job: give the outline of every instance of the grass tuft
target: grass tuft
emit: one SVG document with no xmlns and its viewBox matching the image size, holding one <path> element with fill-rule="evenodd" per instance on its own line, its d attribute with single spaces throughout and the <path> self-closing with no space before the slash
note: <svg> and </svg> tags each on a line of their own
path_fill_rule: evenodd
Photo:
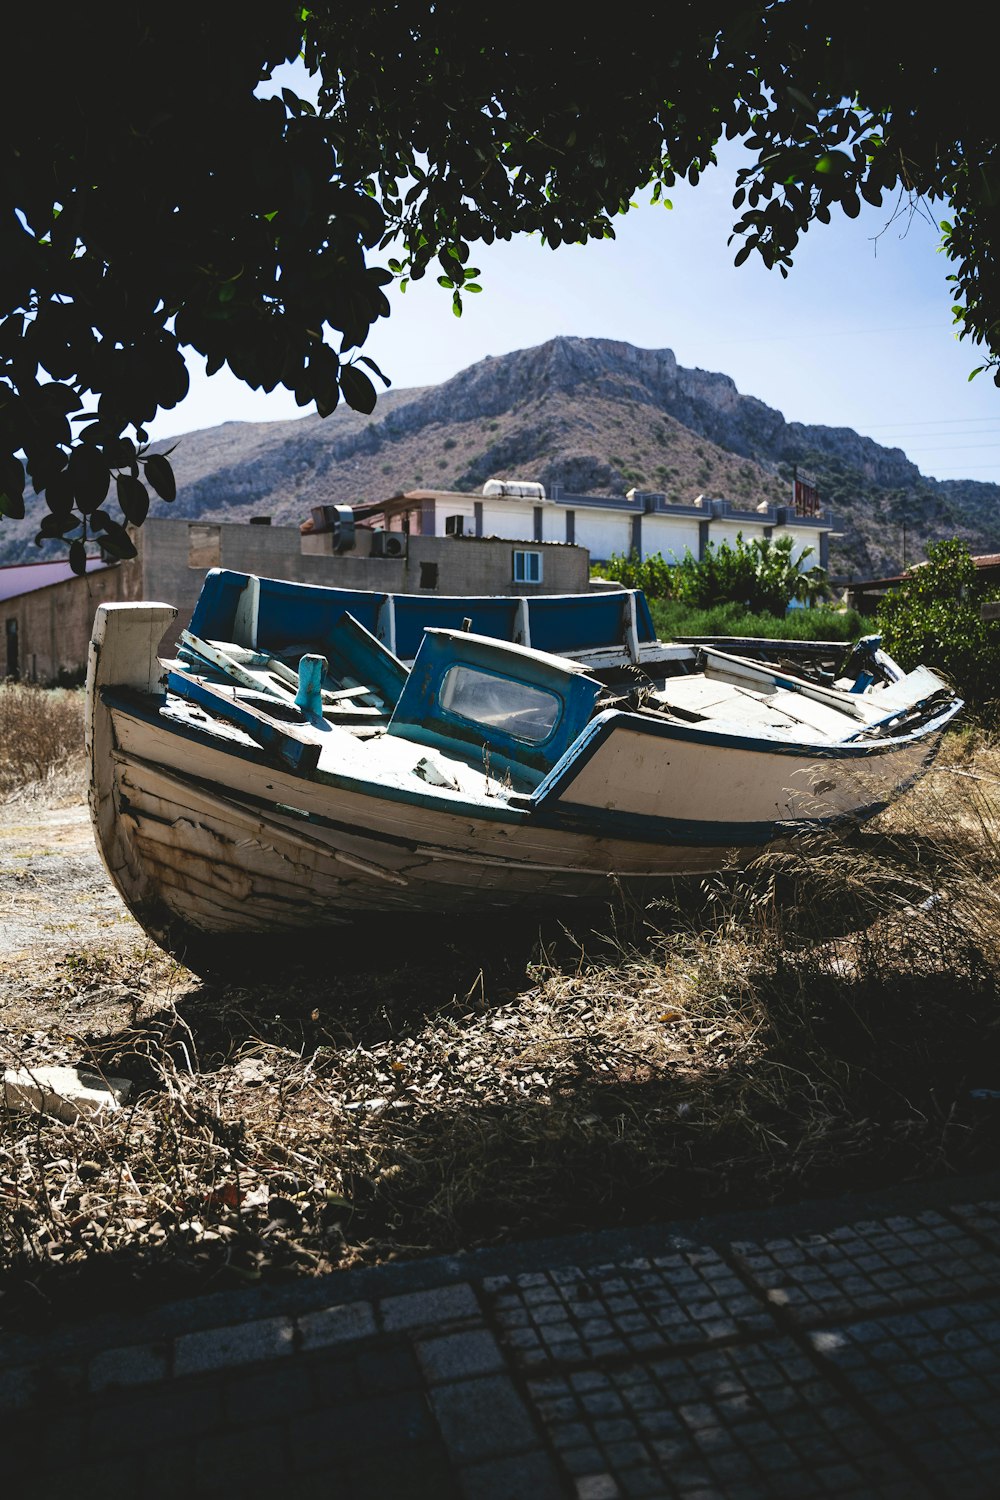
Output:
<svg viewBox="0 0 1000 1500">
<path fill-rule="evenodd" d="M 67 769 L 82 766 L 84 694 L 80 690 L 46 689 L 29 683 L 0 682 L 0 798 L 42 782 Z"/>
</svg>

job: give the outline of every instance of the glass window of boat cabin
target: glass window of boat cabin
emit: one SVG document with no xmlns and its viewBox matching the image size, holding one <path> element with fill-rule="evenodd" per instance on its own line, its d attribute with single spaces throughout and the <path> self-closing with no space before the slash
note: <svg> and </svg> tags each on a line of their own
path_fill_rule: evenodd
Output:
<svg viewBox="0 0 1000 1500">
<path fill-rule="evenodd" d="M 458 664 L 449 667 L 442 680 L 438 698 L 442 710 L 468 722 L 504 732 L 529 744 L 540 744 L 549 738 L 561 717 L 562 703 L 558 695 L 536 686 L 470 666 Z"/>
</svg>

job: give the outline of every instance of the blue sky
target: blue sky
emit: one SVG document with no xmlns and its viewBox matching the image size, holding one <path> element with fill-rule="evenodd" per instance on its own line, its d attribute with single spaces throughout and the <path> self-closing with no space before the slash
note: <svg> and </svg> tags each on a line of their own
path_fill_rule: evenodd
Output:
<svg viewBox="0 0 1000 1500">
<path fill-rule="evenodd" d="M 813 227 L 802 242 L 787 281 L 750 258 L 740 269 L 731 264 L 737 246 L 726 244 L 735 215 L 730 205 L 739 147 L 731 146 L 696 188 L 677 186 L 671 211 L 644 201 L 617 222 L 616 240 L 551 251 L 533 238 L 474 248 L 473 262 L 482 270 L 483 294 L 467 297 L 462 319 L 453 317 L 448 294 L 430 276 L 401 293 L 390 288 L 391 317 L 375 327 L 365 348 L 398 388 L 438 383 L 481 359 L 536 345 L 556 335 L 613 338 L 648 348 L 671 348 L 682 365 L 728 373 L 742 392 L 759 398 L 791 420 L 852 428 L 888 446 L 900 447 L 927 475 L 1000 481 L 1000 393 L 986 371 L 970 383 L 969 372 L 980 362 L 975 347 L 957 340 L 951 318 L 947 259 L 936 250 L 945 206 L 894 215 L 895 204 Z M 184 404 L 160 416 L 150 431 L 159 438 L 231 420 L 275 421 L 304 414 L 289 394 L 251 392 L 223 371 L 209 380 L 191 359 L 192 391 Z"/>
</svg>

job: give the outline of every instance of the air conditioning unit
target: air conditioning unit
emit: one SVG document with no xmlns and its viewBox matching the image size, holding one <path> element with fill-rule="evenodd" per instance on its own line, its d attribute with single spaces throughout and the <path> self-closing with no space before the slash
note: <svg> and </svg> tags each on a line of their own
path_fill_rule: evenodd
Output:
<svg viewBox="0 0 1000 1500">
<path fill-rule="evenodd" d="M 322 505 L 311 508 L 312 534 L 332 533 L 334 551 L 339 554 L 352 551 L 356 544 L 356 527 L 353 507 L 342 505 Z"/>
<path fill-rule="evenodd" d="M 458 514 L 454 515 L 450 515 L 445 518 L 445 534 L 449 536 L 460 536 L 464 535 L 464 526 L 467 518 L 463 515 Z"/>
<path fill-rule="evenodd" d="M 374 531 L 372 538 L 372 557 L 399 558 L 406 556 L 408 537 L 404 532 Z"/>
</svg>

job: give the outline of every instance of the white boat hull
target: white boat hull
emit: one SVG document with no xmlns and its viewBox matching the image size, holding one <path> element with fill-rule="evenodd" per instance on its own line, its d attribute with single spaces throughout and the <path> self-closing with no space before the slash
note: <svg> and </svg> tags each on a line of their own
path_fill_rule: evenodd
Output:
<svg viewBox="0 0 1000 1500">
<path fill-rule="evenodd" d="M 92 648 L 88 690 L 91 803 L 98 843 L 110 874 L 134 914 L 157 941 L 180 955 L 220 940 L 235 950 L 249 938 L 285 932 L 321 934 L 363 912 L 455 913 L 504 909 L 536 911 L 610 899 L 619 890 L 647 898 L 676 876 L 740 866 L 785 831 L 875 812 L 922 770 L 937 745 L 938 733 L 840 748 L 770 744 L 679 725 L 647 727 L 630 714 L 599 715 L 573 755 L 531 795 L 474 797 L 456 787 L 379 785 L 348 772 L 303 774 L 276 764 L 263 750 L 236 744 L 164 712 L 156 645 L 173 612 L 166 606 L 125 606 L 127 617 L 101 611 Z M 421 748 L 397 742 L 393 753 L 420 757 Z"/>
</svg>

